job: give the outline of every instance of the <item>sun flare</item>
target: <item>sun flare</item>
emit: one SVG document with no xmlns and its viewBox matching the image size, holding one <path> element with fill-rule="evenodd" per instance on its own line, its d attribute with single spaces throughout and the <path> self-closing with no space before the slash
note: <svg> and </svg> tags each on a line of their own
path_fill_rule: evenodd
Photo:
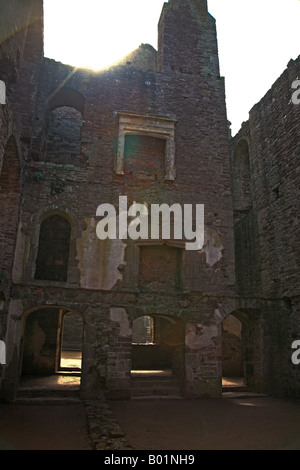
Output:
<svg viewBox="0 0 300 470">
<path fill-rule="evenodd" d="M 113 0 L 106 2 L 102 0 L 86 0 L 83 5 L 81 0 L 44 0 L 45 22 L 45 56 L 70 65 L 98 70 L 115 63 L 140 46 L 137 38 L 143 38 L 143 43 L 150 43 L 153 47 L 157 48 L 157 24 L 164 1 L 160 0 L 152 0 L 150 5 L 140 0 L 127 1 Z"/>
</svg>

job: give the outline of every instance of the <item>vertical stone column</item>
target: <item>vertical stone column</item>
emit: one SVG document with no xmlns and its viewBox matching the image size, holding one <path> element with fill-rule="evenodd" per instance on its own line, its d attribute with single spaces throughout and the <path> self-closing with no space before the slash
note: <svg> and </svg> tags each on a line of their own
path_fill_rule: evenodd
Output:
<svg viewBox="0 0 300 470">
<path fill-rule="evenodd" d="M 107 360 L 106 356 L 107 344 L 107 309 L 96 304 L 87 308 L 83 315 L 84 320 L 83 333 L 82 358 L 81 385 L 81 398 L 86 399 L 93 399 L 102 394 L 105 386 L 106 368 L 106 364 Z"/>
<path fill-rule="evenodd" d="M 171 132 L 166 141 L 166 147 L 165 164 L 166 170 L 165 179 L 170 181 L 174 181 L 176 176 L 175 163 L 175 131 Z"/>
<path fill-rule="evenodd" d="M 107 361 L 107 373 L 106 386 L 109 392 L 108 393 L 110 399 L 129 399 L 131 391 L 131 375 L 132 353 L 132 326 L 130 323 L 125 309 L 116 307 L 112 307 L 110 310 L 111 338 L 109 346 Z"/>
<path fill-rule="evenodd" d="M 221 332 L 220 325 L 212 325 L 206 326 L 199 323 L 193 324 L 189 323 L 186 325 L 185 346 L 185 388 L 184 393 L 187 398 L 198 398 L 211 397 L 218 398 L 222 396 L 222 375 L 221 352 Z"/>
<path fill-rule="evenodd" d="M 120 175 L 124 174 L 123 168 L 124 164 L 124 159 L 125 139 L 125 131 L 121 128 L 120 127 L 120 132 L 118 138 L 118 144 L 117 155 L 115 163 L 115 172 Z"/>
</svg>

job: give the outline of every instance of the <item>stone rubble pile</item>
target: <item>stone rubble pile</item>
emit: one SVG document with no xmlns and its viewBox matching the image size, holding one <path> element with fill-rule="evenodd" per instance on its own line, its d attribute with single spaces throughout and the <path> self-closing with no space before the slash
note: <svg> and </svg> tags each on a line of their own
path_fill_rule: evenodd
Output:
<svg viewBox="0 0 300 470">
<path fill-rule="evenodd" d="M 126 437 L 114 415 L 104 395 L 97 398 L 99 399 L 85 401 L 88 429 L 93 446 L 95 450 L 132 450 L 132 448 L 127 441 Z"/>
</svg>

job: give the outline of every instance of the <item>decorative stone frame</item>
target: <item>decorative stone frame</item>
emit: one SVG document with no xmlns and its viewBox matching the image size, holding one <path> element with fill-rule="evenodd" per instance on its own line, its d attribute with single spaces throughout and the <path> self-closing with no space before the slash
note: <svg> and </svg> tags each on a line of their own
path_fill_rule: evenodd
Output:
<svg viewBox="0 0 300 470">
<path fill-rule="evenodd" d="M 165 180 L 174 181 L 176 176 L 175 163 L 175 125 L 178 121 L 176 119 L 165 116 L 159 116 L 138 114 L 125 112 L 118 112 L 116 113 L 119 123 L 118 146 L 115 164 L 115 172 L 120 175 L 123 175 L 124 161 L 125 139 L 126 135 L 146 135 L 166 140 L 165 161 Z"/>
</svg>

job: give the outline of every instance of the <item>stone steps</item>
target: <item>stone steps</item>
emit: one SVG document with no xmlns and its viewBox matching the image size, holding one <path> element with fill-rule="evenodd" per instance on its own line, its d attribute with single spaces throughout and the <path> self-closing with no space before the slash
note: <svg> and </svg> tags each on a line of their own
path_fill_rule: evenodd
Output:
<svg viewBox="0 0 300 470">
<path fill-rule="evenodd" d="M 62 386 L 55 386 L 48 388 L 49 387 L 36 386 L 20 387 L 14 404 L 23 405 L 31 405 L 35 404 L 38 405 L 45 404 L 50 405 L 59 404 L 63 404 L 63 405 L 80 403 L 80 394 L 79 387 L 75 386 Z"/>
<path fill-rule="evenodd" d="M 81 402 L 80 398 L 54 397 L 17 397 L 14 403 L 16 405 L 67 405 L 71 405 L 80 404 Z"/>
<path fill-rule="evenodd" d="M 132 377 L 131 396 L 133 399 L 142 398 L 181 398 L 181 393 L 180 386 L 178 382 L 175 377 L 171 376 L 159 376 L 136 376 Z"/>
<path fill-rule="evenodd" d="M 236 386 L 232 385 L 234 386 L 224 386 L 222 387 L 222 391 L 223 393 L 230 392 L 239 393 L 243 392 L 247 392 L 250 390 L 245 386 Z"/>
<path fill-rule="evenodd" d="M 29 387 L 19 388 L 18 392 L 18 396 L 23 398 L 28 397 L 55 397 L 75 397 L 79 396 L 79 388 L 69 387 L 62 387 L 53 388 L 39 387 Z"/>
</svg>

